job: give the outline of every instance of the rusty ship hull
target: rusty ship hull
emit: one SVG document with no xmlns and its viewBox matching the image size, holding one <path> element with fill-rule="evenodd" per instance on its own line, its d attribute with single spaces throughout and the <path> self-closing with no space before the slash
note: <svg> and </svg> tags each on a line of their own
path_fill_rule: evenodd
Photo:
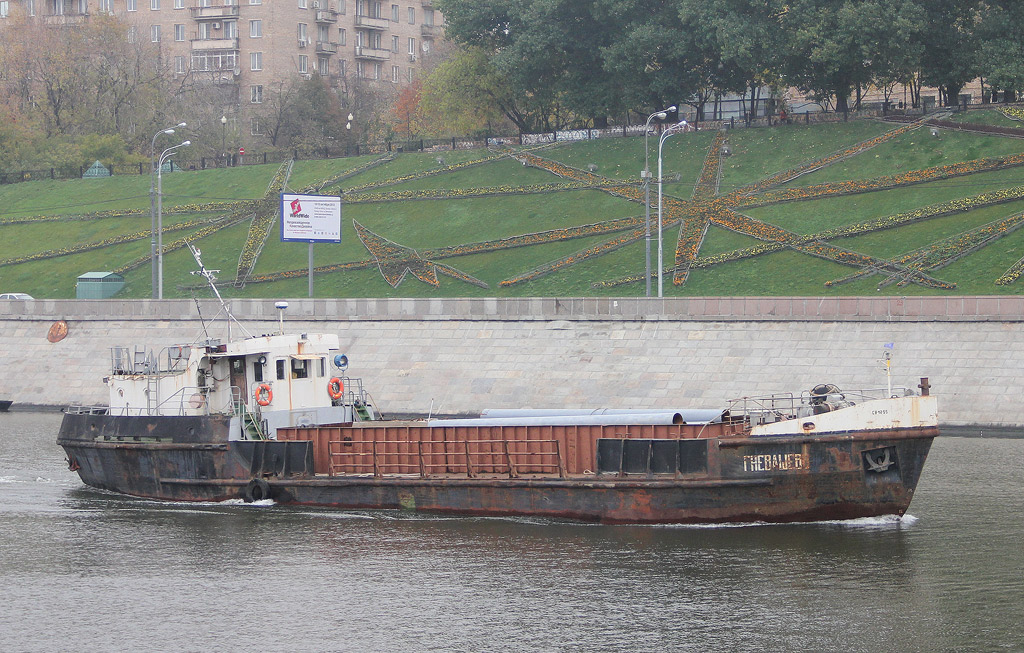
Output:
<svg viewBox="0 0 1024 653">
<path fill-rule="evenodd" d="M 608 523 L 794 522 L 905 514 L 910 504 L 937 428 L 933 426 L 753 438 L 737 425 L 530 427 L 329 426 L 279 429 L 276 440 L 228 440 L 228 420 L 215 417 L 122 417 L 99 414 L 65 414 L 58 441 L 66 451 L 69 464 L 87 485 L 138 497 L 176 501 L 260 500 L 341 509 L 388 509 L 485 516 L 538 516 Z"/>
</svg>

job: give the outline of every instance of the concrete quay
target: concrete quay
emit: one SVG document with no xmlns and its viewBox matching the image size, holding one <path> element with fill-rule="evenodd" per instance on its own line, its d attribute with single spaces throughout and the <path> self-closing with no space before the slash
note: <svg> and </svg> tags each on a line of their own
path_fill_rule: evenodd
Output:
<svg viewBox="0 0 1024 653">
<path fill-rule="evenodd" d="M 831 382 L 844 389 L 885 388 L 885 344 L 893 343 L 893 385 L 915 389 L 921 377 L 929 377 L 944 424 L 993 433 L 1024 430 L 1024 402 L 1020 401 L 1024 364 L 1024 296 L 995 297 L 707 298 L 351 299 L 294 299 L 285 313 L 285 330 L 336 332 L 351 361 L 350 376 L 361 377 L 384 414 L 473 413 L 487 407 L 719 407 L 736 397 L 805 390 L 818 383 Z M 0 397 L 24 405 L 106 404 L 106 388 L 100 381 L 109 371 L 111 346 L 159 348 L 203 339 L 203 320 L 210 337 L 227 339 L 226 323 L 211 300 L 99 300 L 0 301 Z M 278 316 L 273 300 L 230 300 L 231 311 L 253 336 L 278 331 Z M 67 321 L 68 336 L 55 344 L 47 340 L 48 329 L 57 320 Z"/>
</svg>

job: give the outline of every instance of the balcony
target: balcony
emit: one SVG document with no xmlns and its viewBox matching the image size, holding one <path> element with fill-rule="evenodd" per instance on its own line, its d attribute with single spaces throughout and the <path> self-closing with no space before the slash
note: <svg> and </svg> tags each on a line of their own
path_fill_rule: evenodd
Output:
<svg viewBox="0 0 1024 653">
<path fill-rule="evenodd" d="M 338 19 L 338 12 L 332 9 L 326 10 L 317 10 L 315 20 L 318 23 L 336 23 Z"/>
<path fill-rule="evenodd" d="M 432 0 L 421 0 L 421 6 L 428 9 L 433 7 Z"/>
<path fill-rule="evenodd" d="M 239 47 L 239 42 L 237 37 L 233 38 L 216 38 L 202 39 L 197 36 L 191 39 L 191 48 L 193 51 L 220 50 L 237 50 Z"/>
<path fill-rule="evenodd" d="M 69 26 L 82 26 L 88 19 L 89 13 L 70 13 L 64 14 L 46 15 L 42 17 L 44 24 L 51 26 L 56 26 L 60 27 Z"/>
<path fill-rule="evenodd" d="M 421 24 L 421 36 L 424 38 L 441 38 L 443 35 L 443 27 L 441 26 Z"/>
<path fill-rule="evenodd" d="M 383 30 L 388 30 L 390 27 L 390 19 L 385 18 L 357 15 L 355 18 L 355 26 L 366 29 Z"/>
<path fill-rule="evenodd" d="M 225 5 L 223 6 L 197 7 L 190 7 L 190 12 L 193 19 L 201 21 L 208 20 L 221 20 L 227 18 L 239 17 L 239 9 L 238 5 Z"/>
<path fill-rule="evenodd" d="M 339 44 L 331 42 L 325 41 L 317 41 L 315 49 L 317 53 L 328 54 L 333 54 L 337 53 L 338 45 Z"/>
<path fill-rule="evenodd" d="M 391 51 L 386 49 L 371 48 L 363 46 L 355 46 L 355 57 L 358 59 L 365 59 L 379 61 L 388 60 L 391 56 Z"/>
</svg>

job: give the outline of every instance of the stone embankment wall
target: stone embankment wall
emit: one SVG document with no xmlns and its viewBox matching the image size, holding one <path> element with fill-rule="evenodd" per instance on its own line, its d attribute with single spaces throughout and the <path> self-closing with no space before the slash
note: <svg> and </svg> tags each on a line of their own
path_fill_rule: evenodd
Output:
<svg viewBox="0 0 1024 653">
<path fill-rule="evenodd" d="M 286 331 L 336 332 L 351 361 L 350 376 L 361 377 L 384 414 L 467 414 L 488 407 L 721 407 L 731 398 L 787 391 L 797 392 L 826 381 L 847 389 L 885 387 L 885 343 L 893 343 L 893 386 L 916 388 L 921 377 L 929 377 L 944 422 L 953 425 L 992 425 L 1012 430 L 1024 424 L 1024 403 L 1021 399 L 1024 370 L 1024 297 L 956 297 L 952 298 L 779 298 L 583 299 L 291 300 L 285 315 Z M 106 389 L 100 379 L 109 372 L 111 346 L 159 348 L 204 338 L 200 311 L 210 337 L 227 339 L 226 322 L 213 301 L 162 300 L 116 301 L 35 300 L 30 302 L 0 301 L 0 398 L 37 405 L 106 404 Z M 253 336 L 278 331 L 278 315 L 272 300 L 232 300 L 231 311 Z M 57 319 L 68 322 L 68 336 L 56 344 L 47 341 L 47 332 Z"/>
</svg>

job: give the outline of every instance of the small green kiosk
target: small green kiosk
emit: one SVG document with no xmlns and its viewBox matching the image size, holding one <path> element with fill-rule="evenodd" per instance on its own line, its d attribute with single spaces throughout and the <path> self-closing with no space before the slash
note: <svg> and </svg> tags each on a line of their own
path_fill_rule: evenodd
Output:
<svg viewBox="0 0 1024 653">
<path fill-rule="evenodd" d="M 110 298 L 124 287 L 124 278 L 120 275 L 113 272 L 101 272 L 88 272 L 77 277 L 76 294 L 76 299 L 103 299 Z"/>
</svg>

